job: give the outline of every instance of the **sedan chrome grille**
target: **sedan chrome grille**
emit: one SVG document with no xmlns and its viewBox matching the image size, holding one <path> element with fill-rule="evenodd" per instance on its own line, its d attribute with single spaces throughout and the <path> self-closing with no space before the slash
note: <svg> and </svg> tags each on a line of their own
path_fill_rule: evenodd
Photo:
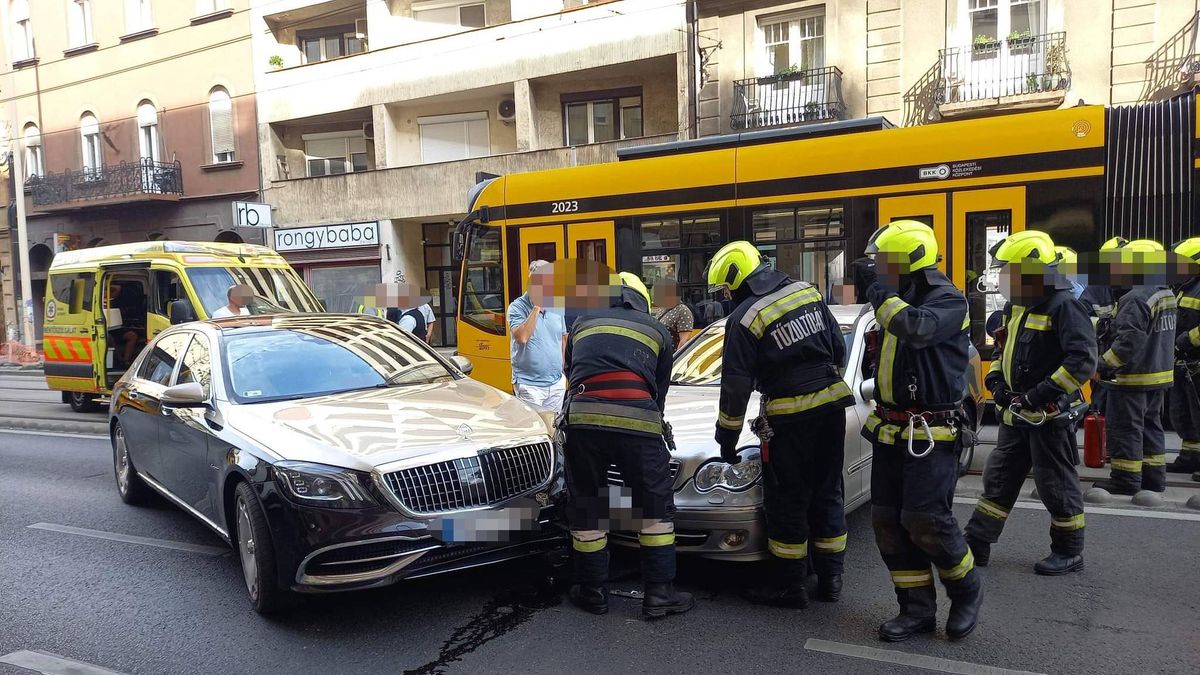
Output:
<svg viewBox="0 0 1200 675">
<path fill-rule="evenodd" d="M 618 468 L 614 463 L 608 467 L 607 474 L 607 481 L 610 486 L 625 486 L 625 481 Z M 672 486 L 676 482 L 681 465 L 681 461 L 674 459 L 670 459 L 669 464 L 670 477 Z"/>
<path fill-rule="evenodd" d="M 553 467 L 553 446 L 548 442 L 513 447 L 488 449 L 476 456 L 457 459 L 395 471 L 384 475 L 386 485 L 405 509 L 414 514 L 433 514 L 491 506 L 525 493 L 545 484 L 550 480 Z"/>
</svg>

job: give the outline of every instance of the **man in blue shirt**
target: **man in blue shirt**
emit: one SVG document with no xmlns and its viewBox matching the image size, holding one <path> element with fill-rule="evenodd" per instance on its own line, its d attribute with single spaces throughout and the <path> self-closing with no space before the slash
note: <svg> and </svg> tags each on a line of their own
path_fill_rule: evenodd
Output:
<svg viewBox="0 0 1200 675">
<path fill-rule="evenodd" d="M 557 412 L 561 409 L 565 386 L 563 379 L 563 360 L 567 331 L 562 315 L 543 306 L 553 298 L 554 284 L 551 264 L 543 260 L 535 260 L 530 265 L 529 290 L 511 303 L 507 310 L 507 318 L 511 335 L 510 344 L 514 394 L 523 401 Z"/>
</svg>

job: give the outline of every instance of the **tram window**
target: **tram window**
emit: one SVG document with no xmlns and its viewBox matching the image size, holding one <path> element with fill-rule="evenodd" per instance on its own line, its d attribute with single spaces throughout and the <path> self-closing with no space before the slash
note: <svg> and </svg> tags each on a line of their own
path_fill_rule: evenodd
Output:
<svg viewBox="0 0 1200 675">
<path fill-rule="evenodd" d="M 752 222 L 755 242 L 787 241 L 795 238 L 795 209 L 774 209 L 755 212 L 752 217 Z"/>
<path fill-rule="evenodd" d="M 682 219 L 683 247 L 688 248 L 710 246 L 721 244 L 720 233 L 720 219 L 716 216 L 703 216 Z"/>
<path fill-rule="evenodd" d="M 843 236 L 842 221 L 842 208 L 822 208 L 806 209 L 802 208 L 797 210 L 797 219 L 798 235 L 800 239 L 827 237 L 839 237 Z"/>
<path fill-rule="evenodd" d="M 932 228 L 934 225 L 934 220 L 932 215 L 907 215 L 903 216 L 898 216 L 891 218 L 890 222 L 895 222 L 903 220 L 913 220 L 924 224 Z"/>
<path fill-rule="evenodd" d="M 580 259 L 587 259 L 607 264 L 607 258 L 606 241 L 601 238 L 596 240 L 581 240 L 576 243 L 576 257 Z"/>
<path fill-rule="evenodd" d="M 987 317 L 1003 308 L 1004 299 L 998 290 L 998 272 L 991 267 L 988 252 L 995 244 L 1005 238 L 1011 230 L 1012 210 L 996 210 L 968 213 L 966 217 L 967 272 L 966 281 L 969 309 L 971 338 L 983 360 L 993 360 L 995 356 L 995 341 L 986 332 Z"/>
<path fill-rule="evenodd" d="M 462 318 L 467 322 L 485 331 L 502 336 L 505 331 L 505 303 L 503 293 L 504 264 L 500 229 L 491 227 L 477 227 L 470 234 L 466 259 L 462 295 Z"/>
<path fill-rule="evenodd" d="M 551 242 L 544 242 L 540 243 L 532 243 L 528 245 L 528 258 L 530 261 L 541 260 L 548 262 L 555 262 L 557 259 L 557 249 L 555 244 Z"/>
<path fill-rule="evenodd" d="M 668 218 L 666 219 L 641 221 L 641 227 L 642 249 L 676 248 L 680 247 L 680 222 L 678 218 Z"/>
</svg>

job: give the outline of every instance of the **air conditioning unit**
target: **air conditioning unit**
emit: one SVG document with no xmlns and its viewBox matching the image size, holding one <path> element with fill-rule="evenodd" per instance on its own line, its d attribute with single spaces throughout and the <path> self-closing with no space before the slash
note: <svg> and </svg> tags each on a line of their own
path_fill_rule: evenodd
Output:
<svg viewBox="0 0 1200 675">
<path fill-rule="evenodd" d="M 504 99 L 499 103 L 497 111 L 500 120 L 505 121 L 511 121 L 515 120 L 516 106 L 514 99 Z"/>
<path fill-rule="evenodd" d="M 367 29 L 367 19 L 355 19 L 355 38 L 366 41 L 368 32 Z"/>
<path fill-rule="evenodd" d="M 362 126 L 363 135 L 365 140 L 374 141 L 374 131 L 373 122 L 364 122 Z"/>
</svg>

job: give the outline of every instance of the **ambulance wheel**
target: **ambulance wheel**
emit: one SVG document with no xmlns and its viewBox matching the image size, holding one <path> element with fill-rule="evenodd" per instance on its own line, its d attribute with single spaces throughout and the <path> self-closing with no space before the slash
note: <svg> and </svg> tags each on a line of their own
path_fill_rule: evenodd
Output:
<svg viewBox="0 0 1200 675">
<path fill-rule="evenodd" d="M 79 392 L 69 392 L 66 397 L 69 404 L 75 412 L 83 413 L 94 412 L 98 410 L 97 404 L 95 403 L 96 395 Z"/>
</svg>

